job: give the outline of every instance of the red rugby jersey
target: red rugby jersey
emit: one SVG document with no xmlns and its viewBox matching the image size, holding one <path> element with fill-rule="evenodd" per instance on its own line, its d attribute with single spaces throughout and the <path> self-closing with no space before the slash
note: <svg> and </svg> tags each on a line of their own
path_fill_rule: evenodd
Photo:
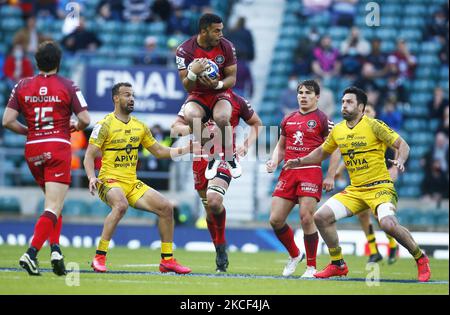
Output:
<svg viewBox="0 0 450 315">
<path fill-rule="evenodd" d="M 206 50 L 199 46 L 197 42 L 197 35 L 195 35 L 185 41 L 177 48 L 176 55 L 176 63 L 179 70 L 187 69 L 188 65 L 195 59 L 200 58 L 207 58 L 215 62 L 219 69 L 219 80 L 224 77 L 223 69 L 226 67 L 233 65 L 237 63 L 235 49 L 232 43 L 228 40 L 222 37 L 218 45 L 214 47 L 210 50 Z M 212 90 L 197 84 L 195 88 L 191 93 L 202 94 L 214 94 L 224 92 L 223 90 Z"/>
<path fill-rule="evenodd" d="M 307 114 L 303 114 L 298 111 L 289 114 L 285 116 L 281 123 L 281 134 L 286 137 L 285 156 L 285 161 L 299 157 L 303 157 L 307 155 L 322 144 L 328 135 L 334 125 L 323 112 L 318 109 Z"/>
<path fill-rule="evenodd" d="M 24 115 L 28 128 L 27 143 L 33 143 L 53 141 L 68 142 L 70 145 L 70 118 L 73 113 L 77 114 L 87 109 L 87 104 L 79 88 L 71 81 L 56 74 L 50 75 L 39 74 L 33 77 L 25 78 L 19 81 L 12 91 L 7 106 L 20 112 Z"/>
</svg>

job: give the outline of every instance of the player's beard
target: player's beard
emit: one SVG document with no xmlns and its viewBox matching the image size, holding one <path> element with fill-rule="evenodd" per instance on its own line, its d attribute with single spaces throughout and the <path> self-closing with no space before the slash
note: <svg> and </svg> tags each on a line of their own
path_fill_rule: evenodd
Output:
<svg viewBox="0 0 450 315">
<path fill-rule="evenodd" d="M 352 121 L 352 120 L 356 119 L 357 115 L 357 112 L 346 112 L 342 111 L 341 113 L 344 120 L 348 121 Z"/>
<path fill-rule="evenodd" d="M 123 111 L 127 114 L 129 114 L 133 112 L 134 110 L 134 103 L 132 104 L 127 103 L 123 108 Z"/>
</svg>

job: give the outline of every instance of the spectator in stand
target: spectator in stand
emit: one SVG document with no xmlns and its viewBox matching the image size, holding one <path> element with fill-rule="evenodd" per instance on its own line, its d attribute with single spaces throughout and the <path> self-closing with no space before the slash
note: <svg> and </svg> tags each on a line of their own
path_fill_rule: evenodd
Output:
<svg viewBox="0 0 450 315">
<path fill-rule="evenodd" d="M 170 1 L 166 0 L 155 0 L 151 6 L 151 21 L 163 21 L 167 23 L 170 19 L 173 13 L 173 9 L 171 4 Z"/>
<path fill-rule="evenodd" d="M 397 49 L 393 53 L 388 56 L 388 63 L 396 67 L 399 74 L 400 78 L 409 79 L 414 79 L 415 71 L 417 63 L 416 57 L 409 52 L 406 41 L 403 39 L 399 39 L 397 42 Z"/>
<path fill-rule="evenodd" d="M 168 22 L 167 31 L 168 34 L 177 34 L 194 35 L 191 31 L 191 23 L 190 19 L 186 16 L 184 14 L 184 10 L 179 8 L 178 8 L 174 10 L 174 13 L 170 18 Z"/>
<path fill-rule="evenodd" d="M 294 13 L 302 20 L 304 20 L 308 18 L 313 15 L 320 14 L 328 10 L 331 5 L 332 1 L 333 0 L 302 0 L 303 5 L 302 5 L 301 9 Z"/>
<path fill-rule="evenodd" d="M 33 64 L 27 56 L 23 47 L 21 44 L 15 44 L 10 50 L 5 60 L 3 67 L 3 72 L 9 86 L 13 88 L 16 83 L 21 79 L 27 77 L 33 76 L 34 74 Z"/>
<path fill-rule="evenodd" d="M 24 16 L 25 26 L 17 31 L 14 35 L 13 40 L 13 45 L 17 44 L 22 45 L 25 49 L 26 54 L 30 54 L 33 55 L 37 50 L 38 45 L 46 40 L 50 40 L 50 38 L 44 35 L 37 31 L 36 24 L 36 17 L 32 15 L 27 15 L 29 16 Z"/>
<path fill-rule="evenodd" d="M 101 19 L 106 20 L 121 21 L 124 19 L 122 18 L 124 7 L 122 1 L 123 0 L 101 0 L 97 6 L 96 10 L 97 14 Z"/>
<path fill-rule="evenodd" d="M 449 27 L 448 22 L 449 22 L 447 18 L 445 13 L 438 9 L 433 15 L 431 19 L 427 21 L 427 23 L 423 32 L 423 40 L 435 40 L 440 43 L 444 43 L 448 34 Z"/>
<path fill-rule="evenodd" d="M 101 45 L 101 41 L 100 41 L 95 33 L 85 29 L 85 22 L 83 17 L 79 17 L 79 24 L 77 28 L 71 33 L 66 36 L 62 39 L 62 46 L 68 51 L 74 53 L 78 51 L 86 50 L 91 52 L 96 50 Z"/>
<path fill-rule="evenodd" d="M 449 40 L 448 35 L 447 33 L 447 38 L 445 42 L 439 52 L 439 58 L 441 62 L 442 65 L 447 67 L 448 69 L 449 59 Z"/>
<path fill-rule="evenodd" d="M 234 27 L 229 30 L 226 34 L 225 37 L 234 44 L 236 51 L 239 55 L 239 59 L 242 59 L 248 61 L 254 61 L 255 53 L 253 37 L 251 31 L 245 26 L 246 20 L 244 17 L 239 17 Z"/>
<path fill-rule="evenodd" d="M 128 22 L 144 22 L 148 21 L 151 15 L 151 11 L 150 6 L 153 0 L 123 0 L 123 7 L 124 5 L 123 16 L 124 20 Z"/>
<path fill-rule="evenodd" d="M 428 105 L 430 118 L 439 119 L 443 117 L 445 107 L 449 107 L 449 100 L 445 97 L 443 89 L 439 86 L 437 86 L 434 90 L 434 95 L 433 99 L 429 101 Z"/>
<path fill-rule="evenodd" d="M 400 78 L 398 74 L 395 74 L 396 68 L 394 68 L 392 73 L 388 76 L 387 80 L 386 85 L 380 88 L 380 96 L 375 110 L 379 113 L 383 106 L 389 99 L 394 98 L 397 100 L 397 105 L 403 106 L 408 104 L 409 102 L 408 94 L 404 86 L 404 80 Z"/>
<path fill-rule="evenodd" d="M 253 92 L 253 81 L 251 71 L 249 67 L 248 62 L 244 60 L 238 56 L 237 63 L 237 68 L 236 83 L 234 87 L 233 86 L 233 91 L 239 95 L 247 99 L 251 99 Z"/>
<path fill-rule="evenodd" d="M 17 1 L 5 1 L 11 5 L 18 5 L 22 11 L 23 15 L 27 16 L 35 14 L 34 13 L 34 8 L 35 0 L 23 0 Z M 6 0 L 2 0 L 4 1 Z"/>
<path fill-rule="evenodd" d="M 422 184 L 422 190 L 426 197 L 438 202 L 443 198 L 448 198 L 449 163 L 448 156 L 449 141 L 448 136 L 442 132 L 438 132 L 436 135 L 435 142 L 433 149 L 428 152 L 421 161 L 423 167 L 426 175 Z"/>
<path fill-rule="evenodd" d="M 341 72 L 342 75 L 346 75 L 354 78 L 360 73 L 364 62 L 364 58 L 370 53 L 370 47 L 369 42 L 362 37 L 358 28 L 353 26 L 347 39 L 342 42 L 340 47 L 341 61 L 342 65 Z"/>
<path fill-rule="evenodd" d="M 366 56 L 371 52 L 371 48 L 369 43 L 360 33 L 360 32 L 359 28 L 355 26 L 356 27 L 352 27 L 349 35 L 341 44 L 341 53 L 343 54 L 347 54 L 351 50 L 353 50 L 357 52 L 357 54 L 365 57 Z"/>
<path fill-rule="evenodd" d="M 323 112 L 332 120 L 335 112 L 335 99 L 333 91 L 326 86 L 322 84 L 322 81 L 318 78 L 313 79 L 319 84 L 320 88 L 320 96 L 318 101 L 318 105 L 319 109 Z"/>
<path fill-rule="evenodd" d="M 312 28 L 308 35 L 301 37 L 294 52 L 294 63 L 292 73 L 295 74 L 310 75 L 312 71 L 313 53 L 313 49 L 318 43 L 320 36 L 316 28 Z"/>
<path fill-rule="evenodd" d="M 447 135 L 448 138 L 449 134 L 449 106 L 447 106 L 444 108 L 443 115 L 443 120 L 442 118 L 441 123 L 439 126 L 437 130 Z"/>
<path fill-rule="evenodd" d="M 430 163 L 431 167 L 425 169 L 425 175 L 421 187 L 424 201 L 424 203 L 428 203 L 431 201 L 436 203 L 439 208 L 440 204 L 443 198 L 449 198 L 448 190 L 449 182 L 448 177 L 442 169 L 441 164 L 439 160 L 434 160 Z"/>
<path fill-rule="evenodd" d="M 401 112 L 397 109 L 395 97 L 390 97 L 385 104 L 379 116 L 379 119 L 386 123 L 389 127 L 398 132 L 401 129 L 403 121 L 403 116 Z"/>
<path fill-rule="evenodd" d="M 58 19 L 58 15 L 57 11 L 58 7 L 58 0 L 36 0 L 34 6 L 34 15 L 38 16 L 41 18 L 43 18 Z"/>
<path fill-rule="evenodd" d="M 384 77 L 387 73 L 388 69 L 387 65 L 387 61 L 388 55 L 381 50 L 381 45 L 382 43 L 380 38 L 373 38 L 371 41 L 371 47 L 370 52 L 365 58 L 365 62 L 362 69 L 362 72 L 365 77 L 369 79 Z"/>
<path fill-rule="evenodd" d="M 296 75 L 292 74 L 291 74 L 288 80 L 288 84 L 286 88 L 282 91 L 281 98 L 281 104 L 280 104 L 282 109 L 283 115 L 284 116 L 298 109 L 297 93 L 297 89 L 299 81 L 298 77 Z"/>
<path fill-rule="evenodd" d="M 335 0 L 332 5 L 331 9 L 331 13 L 332 23 L 334 25 L 350 27 L 353 26 L 354 20 L 356 13 L 357 6 L 358 0 Z"/>
<path fill-rule="evenodd" d="M 147 36 L 145 39 L 145 46 L 140 53 L 139 51 L 138 54 L 134 59 L 134 63 L 137 65 L 166 65 L 168 60 L 167 59 L 167 55 L 157 47 L 157 37 L 153 36 Z"/>
<path fill-rule="evenodd" d="M 317 76 L 323 79 L 332 77 L 340 74 L 341 64 L 339 60 L 339 51 L 335 48 L 332 47 L 331 36 L 326 35 L 321 38 L 318 46 L 314 48 L 313 52 L 314 60 L 312 64 L 313 73 Z"/>
<path fill-rule="evenodd" d="M 183 3 L 183 9 L 198 13 L 205 13 L 205 10 L 209 10 L 211 6 L 210 0 L 184 0 Z"/>
<path fill-rule="evenodd" d="M 362 73 L 361 74 L 353 84 L 355 86 L 362 89 L 367 92 L 366 93 L 368 98 L 368 104 L 378 104 L 381 89 L 380 88 L 376 82 L 372 77 L 373 72 L 372 69 L 366 68 L 363 67 Z M 379 107 L 378 106 L 374 106 L 374 109 Z"/>
</svg>

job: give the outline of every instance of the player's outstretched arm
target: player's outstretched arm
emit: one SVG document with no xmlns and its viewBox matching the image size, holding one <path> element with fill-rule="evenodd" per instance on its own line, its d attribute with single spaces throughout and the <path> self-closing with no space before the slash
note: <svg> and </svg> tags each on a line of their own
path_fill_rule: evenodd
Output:
<svg viewBox="0 0 450 315">
<path fill-rule="evenodd" d="M 175 158 L 193 152 L 193 147 L 195 143 L 191 141 L 187 146 L 177 148 L 167 147 L 163 146 L 157 142 L 156 142 L 152 145 L 151 146 L 146 148 L 149 152 L 153 154 L 156 158 L 161 159 Z"/>
<path fill-rule="evenodd" d="M 19 122 L 17 119 L 19 115 L 19 112 L 9 107 L 6 107 L 3 117 L 2 122 L 3 127 L 9 129 L 14 132 L 19 134 L 26 135 L 27 135 L 28 131 L 28 127 Z"/>
<path fill-rule="evenodd" d="M 278 141 L 274 151 L 270 160 L 266 162 L 266 169 L 268 173 L 271 173 L 275 171 L 282 160 L 284 160 L 285 154 L 286 137 L 282 135 L 281 134 L 279 141 Z"/>
<path fill-rule="evenodd" d="M 323 150 L 322 146 L 320 146 L 316 148 L 316 149 L 306 156 L 302 158 L 292 159 L 287 161 L 283 167 L 283 169 L 290 169 L 298 167 L 305 165 L 318 164 L 330 156 L 331 155 L 324 150 Z"/>
<path fill-rule="evenodd" d="M 405 168 L 404 165 L 407 160 L 409 156 L 410 148 L 406 141 L 401 137 L 398 137 L 396 141 L 393 143 L 392 147 L 397 150 L 398 150 L 398 154 L 395 160 L 388 159 L 395 167 L 397 167 L 400 172 L 404 172 Z"/>
<path fill-rule="evenodd" d="M 341 155 L 339 149 L 336 149 L 332 154 L 330 158 L 330 162 L 328 168 L 326 176 L 323 182 L 323 189 L 328 192 L 333 190 L 334 188 L 335 177 L 337 170 L 338 167 L 340 163 Z"/>
<path fill-rule="evenodd" d="M 94 191 L 98 190 L 97 189 L 97 183 L 103 183 L 96 177 L 95 170 L 95 159 L 97 156 L 101 156 L 102 152 L 101 149 L 96 146 L 92 144 L 89 144 L 85 154 L 84 162 L 83 162 L 86 174 L 89 181 L 89 190 L 92 195 L 94 195 Z"/>
<path fill-rule="evenodd" d="M 245 139 L 243 145 L 238 146 L 237 150 L 237 154 L 240 156 L 244 156 L 247 154 L 248 150 L 256 141 L 258 137 L 261 130 L 262 122 L 260 118 L 256 112 L 254 112 L 250 119 L 246 121 L 246 124 L 251 128 L 249 136 Z"/>
</svg>

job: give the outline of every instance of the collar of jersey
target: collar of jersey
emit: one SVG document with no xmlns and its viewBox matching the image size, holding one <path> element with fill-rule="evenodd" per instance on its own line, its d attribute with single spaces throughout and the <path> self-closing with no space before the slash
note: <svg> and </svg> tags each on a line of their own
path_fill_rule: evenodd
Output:
<svg viewBox="0 0 450 315">
<path fill-rule="evenodd" d="M 128 122 L 125 122 L 118 118 L 115 114 L 114 112 L 113 114 L 114 118 L 124 124 L 128 124 L 132 119 L 131 115 L 130 118 Z"/>
</svg>

